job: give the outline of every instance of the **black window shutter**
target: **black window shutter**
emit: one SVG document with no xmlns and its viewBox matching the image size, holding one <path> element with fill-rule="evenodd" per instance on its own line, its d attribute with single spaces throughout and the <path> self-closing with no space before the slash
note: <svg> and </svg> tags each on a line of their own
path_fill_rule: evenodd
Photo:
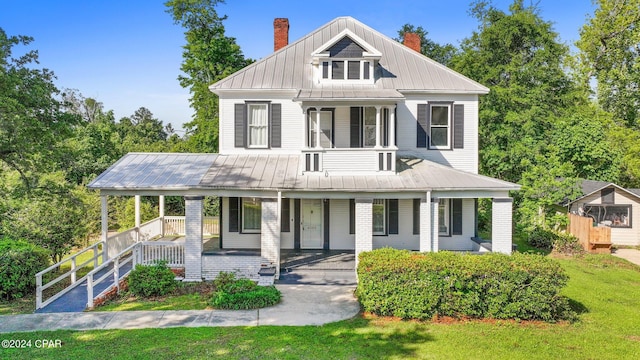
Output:
<svg viewBox="0 0 640 360">
<path fill-rule="evenodd" d="M 427 148 L 429 141 L 429 130 L 430 104 L 418 104 L 417 121 L 417 139 L 416 148 Z"/>
<path fill-rule="evenodd" d="M 452 235 L 462 235 L 462 223 L 463 225 L 462 216 L 462 199 L 452 199 Z"/>
<path fill-rule="evenodd" d="M 235 147 L 246 147 L 246 142 L 245 140 L 246 136 L 246 111 L 245 104 L 235 104 L 234 118 L 235 140 Z"/>
<path fill-rule="evenodd" d="M 605 188 L 601 190 L 601 203 L 604 204 L 614 204 L 615 202 L 614 196 L 615 192 L 615 188 Z"/>
<path fill-rule="evenodd" d="M 229 197 L 229 232 L 239 232 L 240 204 L 240 198 L 236 197 Z"/>
<path fill-rule="evenodd" d="M 361 131 L 360 124 L 360 113 L 361 107 L 350 107 L 350 148 L 357 148 L 361 147 L 360 140 Z"/>
<path fill-rule="evenodd" d="M 464 149 L 464 106 L 465 105 L 461 104 L 454 105 L 453 138 L 453 149 Z"/>
<path fill-rule="evenodd" d="M 413 199 L 413 234 L 415 235 L 419 235 L 420 233 L 420 199 Z"/>
<path fill-rule="evenodd" d="M 271 144 L 270 144 L 272 148 L 281 148 L 281 137 L 282 133 L 281 118 L 281 104 L 271 104 Z"/>
<path fill-rule="evenodd" d="M 349 234 L 355 234 L 355 200 L 350 198 L 349 203 Z"/>
<path fill-rule="evenodd" d="M 388 214 L 389 218 L 388 233 L 391 234 L 399 234 L 399 212 L 398 199 L 388 199 Z"/>
<path fill-rule="evenodd" d="M 323 247 L 324 250 L 329 250 L 330 248 L 330 199 L 326 199 L 324 205 L 324 215 L 323 213 L 324 218 L 323 231 L 324 232 Z"/>
<path fill-rule="evenodd" d="M 294 249 L 300 249 L 300 248 L 301 240 L 300 242 L 301 230 L 300 226 L 301 224 L 301 203 L 300 199 L 294 199 Z"/>
<path fill-rule="evenodd" d="M 281 232 L 290 232 L 290 199 L 286 198 L 282 199 L 281 206 Z"/>
</svg>

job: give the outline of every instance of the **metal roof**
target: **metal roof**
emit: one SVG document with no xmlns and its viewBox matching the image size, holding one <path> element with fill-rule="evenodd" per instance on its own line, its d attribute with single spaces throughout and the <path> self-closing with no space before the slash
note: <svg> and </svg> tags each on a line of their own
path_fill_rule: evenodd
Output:
<svg viewBox="0 0 640 360">
<path fill-rule="evenodd" d="M 378 51 L 381 55 L 375 74 L 375 85 L 369 85 L 369 89 L 381 89 L 408 90 L 449 93 L 456 92 L 482 94 L 488 93 L 488 88 L 450 69 L 403 45 L 351 17 L 339 17 L 285 47 L 262 59 L 211 85 L 210 89 L 215 92 L 220 90 L 257 89 L 314 89 L 318 88 L 329 89 L 337 87 L 344 89 L 345 83 L 330 83 L 319 84 L 313 81 L 312 54 L 340 34 L 348 31 Z"/>
<path fill-rule="evenodd" d="M 90 188 L 116 190 L 192 190 L 197 189 L 246 190 L 316 191 L 329 192 L 388 192 L 446 190 L 475 190 L 500 191 L 519 190 L 519 185 L 476 174 L 469 173 L 422 159 L 397 159 L 397 174 L 363 175 L 336 175 L 321 173 L 301 173 L 299 165 L 300 155 L 254 154 L 221 155 L 215 154 L 136 154 L 128 154 L 107 170 L 89 185 Z"/>
<path fill-rule="evenodd" d="M 302 89 L 294 100 L 297 101 L 337 101 L 368 100 L 374 100 L 378 101 L 383 100 L 396 100 L 403 99 L 404 95 L 393 89 L 382 89 L 378 90 L 372 89 Z"/>
<path fill-rule="evenodd" d="M 89 184 L 88 188 L 103 189 L 183 189 L 197 186 L 218 155 L 214 154 L 157 153 L 129 153 L 119 160 Z"/>
</svg>

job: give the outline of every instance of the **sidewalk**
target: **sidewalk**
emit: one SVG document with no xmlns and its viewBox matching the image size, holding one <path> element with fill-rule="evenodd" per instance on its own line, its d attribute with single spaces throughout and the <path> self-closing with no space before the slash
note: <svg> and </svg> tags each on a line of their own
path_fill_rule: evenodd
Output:
<svg viewBox="0 0 640 360">
<path fill-rule="evenodd" d="M 255 310 L 196 310 L 174 311 L 139 311 L 62 313 L 11 315 L 0 316 L 0 333 L 22 332 L 27 331 L 76 330 L 157 328 L 182 327 L 236 326 L 290 325 L 294 326 L 309 325 L 319 325 L 351 318 L 358 314 L 360 307 L 353 294 L 356 286 L 332 285 L 276 285 L 282 293 L 282 302 L 276 306 Z"/>
<path fill-rule="evenodd" d="M 640 250 L 632 249 L 617 249 L 611 254 L 613 255 L 624 259 L 637 265 L 640 265 Z"/>
</svg>

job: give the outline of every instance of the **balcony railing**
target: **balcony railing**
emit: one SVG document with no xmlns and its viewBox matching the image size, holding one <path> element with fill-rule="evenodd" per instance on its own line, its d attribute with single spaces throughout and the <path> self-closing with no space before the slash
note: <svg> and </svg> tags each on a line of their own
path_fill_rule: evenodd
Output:
<svg viewBox="0 0 640 360">
<path fill-rule="evenodd" d="M 349 173 L 368 172 L 366 173 L 379 172 L 395 172 L 396 148 L 311 148 L 302 150 L 302 162 L 304 166 L 303 171 L 308 172 Z"/>
</svg>

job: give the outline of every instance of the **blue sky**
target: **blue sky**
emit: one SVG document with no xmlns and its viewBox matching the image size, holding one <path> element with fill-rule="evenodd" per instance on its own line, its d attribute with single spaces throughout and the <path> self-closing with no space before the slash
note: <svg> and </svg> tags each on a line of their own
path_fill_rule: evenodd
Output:
<svg viewBox="0 0 640 360">
<path fill-rule="evenodd" d="M 78 89 L 85 97 L 93 97 L 104 103 L 106 109 L 114 109 L 117 118 L 130 115 L 141 106 L 148 107 L 163 123 L 172 123 L 177 130 L 190 119 L 193 113 L 188 104 L 189 92 L 178 84 L 177 78 L 182 57 L 183 29 L 173 24 L 171 17 L 165 12 L 164 1 L 138 0 L 114 0 L 104 1 L 82 0 L 0 0 L 0 27 L 9 35 L 27 35 L 35 38 L 30 48 L 39 50 L 41 66 L 54 71 L 58 78 L 57 87 Z M 406 23 L 424 27 L 435 42 L 457 44 L 477 28 L 477 21 L 468 14 L 470 0 L 396 0 L 391 7 L 389 1 L 373 0 L 360 1 L 328 0 L 320 2 L 273 0 L 230 0 L 218 6 L 218 13 L 228 15 L 225 25 L 227 35 L 235 38 L 247 57 L 259 59 L 273 52 L 273 19 L 277 17 L 289 17 L 290 27 L 290 43 L 339 16 L 351 16 L 390 37 L 396 37 L 398 29 Z M 591 0 L 536 0 L 543 19 L 552 22 L 562 41 L 570 45 L 579 38 L 579 30 L 594 9 Z M 511 0 L 493 0 L 494 5 L 506 11 Z"/>
</svg>

